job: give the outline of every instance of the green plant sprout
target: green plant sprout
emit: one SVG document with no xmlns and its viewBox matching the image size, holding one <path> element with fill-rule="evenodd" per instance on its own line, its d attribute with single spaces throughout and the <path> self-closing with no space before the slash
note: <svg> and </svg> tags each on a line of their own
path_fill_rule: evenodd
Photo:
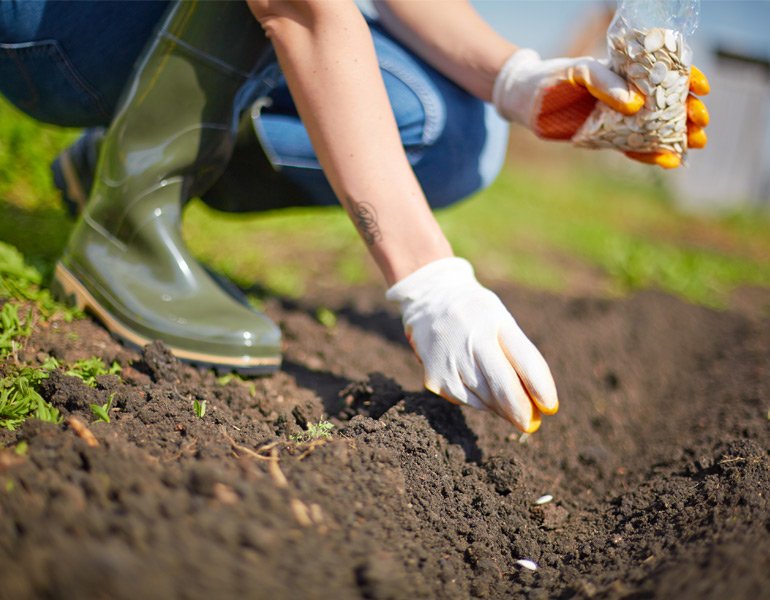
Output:
<svg viewBox="0 0 770 600">
<path fill-rule="evenodd" d="M 199 401 L 197 399 L 193 401 L 193 409 L 196 416 L 201 419 L 204 417 L 206 410 L 206 400 Z"/>
<path fill-rule="evenodd" d="M 97 421 L 102 421 L 106 423 L 110 423 L 109 411 L 112 407 L 113 401 L 115 395 L 113 392 L 109 397 L 107 403 L 101 405 L 95 404 L 91 404 L 90 408 L 95 417 Z"/>
<path fill-rule="evenodd" d="M 333 329 L 337 322 L 337 317 L 334 311 L 328 308 L 324 307 L 318 307 L 315 312 L 315 317 L 317 321 L 323 325 L 328 329 Z"/>
<path fill-rule="evenodd" d="M 66 375 L 77 377 L 85 382 L 89 387 L 97 387 L 96 377 L 103 375 L 112 374 L 118 375 L 122 369 L 118 362 L 114 360 L 109 369 L 106 365 L 103 360 L 97 357 L 87 359 L 83 359 L 75 362 L 69 370 L 65 371 Z"/>
<path fill-rule="evenodd" d="M 28 311 L 26 318 L 22 318 L 19 314 L 20 307 L 17 303 L 8 301 L 4 304 L 0 310 L 0 358 L 15 353 L 18 348 L 18 344 L 17 340 L 22 337 L 28 337 L 31 332 L 31 322 L 30 315 L 31 311 Z"/>
<path fill-rule="evenodd" d="M 331 439 L 331 431 L 334 427 L 334 425 L 328 421 L 322 420 L 316 424 L 308 422 L 306 431 L 296 434 L 291 434 L 290 439 L 298 443 L 304 443 L 311 442 L 315 440 L 326 439 Z"/>
<path fill-rule="evenodd" d="M 228 385 L 230 382 L 235 381 L 239 382 L 245 385 L 248 389 L 249 393 L 252 397 L 256 397 L 256 386 L 253 381 L 249 381 L 245 379 L 241 376 L 235 373 L 228 373 L 216 378 L 216 381 L 219 385 L 224 386 Z"/>
<path fill-rule="evenodd" d="M 16 429 L 25 420 L 30 417 L 57 424 L 63 421 L 60 412 L 49 403 L 45 401 L 35 389 L 36 385 L 48 376 L 48 372 L 41 369 L 36 369 L 25 367 L 15 374 L 0 378 L 0 427 L 12 430 Z"/>
</svg>

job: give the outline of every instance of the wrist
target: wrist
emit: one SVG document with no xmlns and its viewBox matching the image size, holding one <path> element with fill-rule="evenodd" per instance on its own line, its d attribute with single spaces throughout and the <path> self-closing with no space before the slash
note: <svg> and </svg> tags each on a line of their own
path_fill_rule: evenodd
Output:
<svg viewBox="0 0 770 600">
<path fill-rule="evenodd" d="M 409 235 L 384 235 L 382 240 L 369 247 L 369 251 L 381 271 L 388 286 L 392 286 L 405 279 L 425 266 L 454 256 L 451 246 L 441 230 L 436 223 L 435 228 L 427 227 L 418 228 Z"/>
<path fill-rule="evenodd" d="M 538 52 L 528 48 L 520 48 L 509 57 L 501 68 L 495 80 L 492 95 L 492 101 L 499 114 L 510 121 L 529 127 L 535 99 L 534 91 L 527 81 L 537 65 L 542 62 Z"/>
<path fill-rule="evenodd" d="M 445 247 L 437 247 L 415 254 L 410 254 L 378 258 L 376 251 L 372 252 L 377 263 L 386 281 L 386 284 L 391 287 L 406 279 L 423 268 L 438 261 L 450 259 L 454 256 L 448 242 Z"/>
<path fill-rule="evenodd" d="M 441 294 L 456 286 L 466 286 L 477 283 L 472 265 L 464 258 L 451 256 L 437 259 L 422 266 L 390 287 L 385 295 L 388 300 L 400 302 L 419 300 L 427 295 Z"/>
</svg>

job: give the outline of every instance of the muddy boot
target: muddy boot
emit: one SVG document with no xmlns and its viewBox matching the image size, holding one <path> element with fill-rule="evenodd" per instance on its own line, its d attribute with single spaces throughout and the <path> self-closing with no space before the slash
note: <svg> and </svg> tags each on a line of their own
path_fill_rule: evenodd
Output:
<svg viewBox="0 0 770 600">
<path fill-rule="evenodd" d="M 271 372 L 280 365 L 280 330 L 264 315 L 245 307 L 223 291 L 190 255 L 180 235 L 180 215 L 183 202 L 206 189 L 218 178 L 232 151 L 237 127 L 236 99 L 245 92 L 244 85 L 271 53 L 269 43 L 244 2 L 179 2 L 172 6 L 136 67 L 111 126 L 104 136 L 89 201 L 55 272 L 55 289 L 98 317 L 115 336 L 137 347 L 159 338 L 180 359 L 197 364 L 249 372 Z"/>
</svg>

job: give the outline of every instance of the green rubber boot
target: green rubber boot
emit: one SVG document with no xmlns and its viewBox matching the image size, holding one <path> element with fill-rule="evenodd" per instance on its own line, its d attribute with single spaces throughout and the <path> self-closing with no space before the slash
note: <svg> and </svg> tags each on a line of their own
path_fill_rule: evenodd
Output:
<svg viewBox="0 0 770 600">
<path fill-rule="evenodd" d="M 201 195 L 201 199 L 210 207 L 224 212 L 237 213 L 274 210 L 290 207 L 315 205 L 310 197 L 273 167 L 255 133 L 254 124 L 259 107 L 256 103 L 241 116 L 234 149 L 225 169 L 215 183 Z M 86 130 L 78 140 L 60 153 L 51 166 L 54 184 L 60 191 L 65 205 L 72 216 L 78 217 L 85 207 L 92 185 L 98 156 L 104 133 L 102 128 L 95 127 Z"/>
<path fill-rule="evenodd" d="M 280 367 L 280 330 L 264 314 L 254 311 L 228 295 L 190 255 L 180 235 L 181 205 L 217 180 L 232 151 L 237 127 L 234 100 L 248 79 L 269 54 L 270 44 L 244 2 L 178 2 L 170 8 L 161 27 L 137 64 L 118 111 L 104 137 L 89 201 L 56 268 L 54 289 L 100 319 L 114 336 L 132 345 L 143 346 L 153 340 L 162 340 L 178 358 L 195 364 L 255 373 L 268 373 Z"/>
</svg>

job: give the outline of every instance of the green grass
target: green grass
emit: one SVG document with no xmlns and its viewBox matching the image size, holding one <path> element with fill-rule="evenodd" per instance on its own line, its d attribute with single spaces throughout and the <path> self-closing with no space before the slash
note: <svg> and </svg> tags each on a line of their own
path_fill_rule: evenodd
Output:
<svg viewBox="0 0 770 600">
<path fill-rule="evenodd" d="M 436 214 L 457 253 L 471 260 L 482 278 L 489 280 L 510 280 L 539 289 L 568 292 L 585 279 L 599 293 L 615 294 L 654 286 L 700 304 L 724 306 L 735 287 L 745 284 L 770 287 L 770 219 L 765 215 L 735 215 L 716 219 L 678 214 L 657 184 L 623 180 L 605 173 L 578 168 L 562 169 L 555 175 L 509 167 L 488 190 L 461 204 Z M 346 216 L 339 209 L 296 209 L 285 213 L 234 218 L 195 202 L 186 215 L 185 229 L 191 245 L 199 256 L 247 288 L 257 283 L 270 292 L 291 297 L 301 296 L 313 280 L 330 280 L 345 284 L 379 279 Z"/>
<path fill-rule="evenodd" d="M 475 255 L 492 264 L 493 272 L 538 287 L 552 283 L 566 288 L 576 263 L 599 271 L 607 291 L 619 292 L 649 287 L 657 287 L 699 303 L 718 306 L 725 302 L 730 291 L 742 283 L 770 287 L 770 220 L 765 216 L 710 219 L 678 214 L 655 185 L 616 179 L 606 174 L 569 170 L 544 182 L 543 174 L 510 169 L 476 202 L 466 204 L 441 219 L 459 254 Z M 551 273 L 550 281 L 541 281 L 539 271 L 532 277 L 530 264 L 542 262 L 544 273 Z M 519 266 L 520 257 L 524 258 L 525 269 Z"/>
<path fill-rule="evenodd" d="M 29 263 L 36 267 L 46 276 L 50 274 L 54 260 L 61 252 L 68 237 L 72 222 L 59 200 L 50 175 L 49 165 L 59 151 L 77 137 L 78 131 L 39 124 L 22 114 L 0 98 L 0 217 L 0 240 L 19 249 Z"/>
</svg>

